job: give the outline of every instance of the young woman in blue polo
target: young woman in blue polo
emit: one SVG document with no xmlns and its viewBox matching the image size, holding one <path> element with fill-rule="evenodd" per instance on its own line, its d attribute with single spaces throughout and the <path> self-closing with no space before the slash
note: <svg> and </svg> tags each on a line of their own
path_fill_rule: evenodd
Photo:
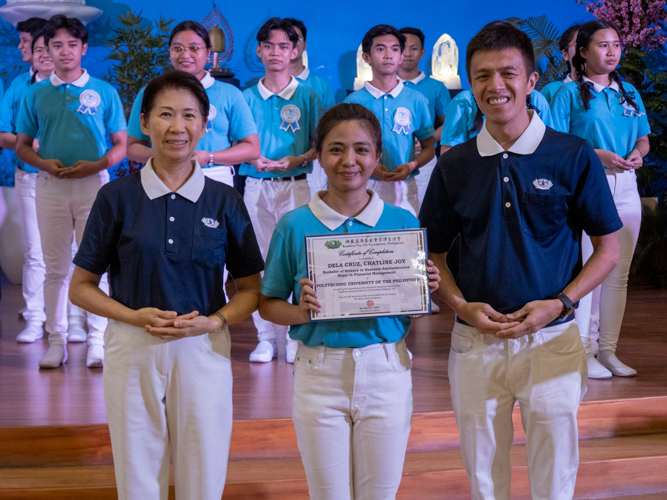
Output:
<svg viewBox="0 0 667 500">
<path fill-rule="evenodd" d="M 320 309 L 313 282 L 307 279 L 305 235 L 341 235 L 374 231 L 418 228 L 420 223 L 408 211 L 383 202 L 375 192 L 366 189 L 366 183 L 380 160 L 382 149 L 382 128 L 372 112 L 360 104 L 351 103 L 334 106 L 320 119 L 316 144 L 317 156 L 328 178 L 328 190 L 318 192 L 309 204 L 287 213 L 278 223 L 270 244 L 260 298 L 260 314 L 267 320 L 290 327 L 290 338 L 299 341 L 294 367 L 293 421 L 312 499 L 394 498 L 400 482 L 412 414 L 411 365 L 404 339 L 408 333 L 411 320 L 406 316 L 311 322 L 308 313 Z M 439 275 L 429 260 L 429 285 L 433 291 L 438 288 Z"/>
<path fill-rule="evenodd" d="M 616 68 L 620 60 L 622 49 L 619 29 L 612 24 L 601 20 L 593 20 L 581 26 L 577 38 L 577 48 L 573 63 L 578 81 L 564 85 L 556 94 L 551 103 L 553 118 L 556 129 L 578 135 L 591 143 L 605 168 L 605 172 L 623 227 L 618 234 L 621 247 L 621 257 L 618 264 L 601 285 L 599 304 L 599 350 L 597 360 L 615 376 L 634 376 L 637 372 L 623 363 L 615 356 L 626 303 L 629 270 L 641 223 L 641 204 L 638 192 L 635 170 L 643 166 L 643 159 L 649 152 L 648 136 L 650 129 L 644 105 L 638 92 L 631 84 L 621 81 Z M 582 331 L 590 365 L 592 357 L 588 332 Z"/>
<path fill-rule="evenodd" d="M 546 98 L 549 103 L 557 91 L 564 85 L 576 79 L 576 75 L 571 62 L 574 56 L 576 48 L 576 39 L 580 25 L 574 25 L 564 31 L 559 41 L 559 47 L 563 59 L 566 63 L 566 75 L 564 79 L 546 84 L 539 92 Z"/>
<path fill-rule="evenodd" d="M 141 111 L 142 129 L 153 143 L 154 155 L 140 172 L 115 180 L 102 188 L 92 208 L 88 225 L 77 254 L 70 290 L 71 301 L 110 320 L 105 336 L 104 390 L 119 499 L 163 500 L 169 495 L 170 447 L 174 473 L 176 499 L 220 500 L 225 482 L 232 424 L 232 377 L 228 326 L 246 319 L 257 306 L 263 263 L 248 214 L 239 194 L 231 187 L 207 178 L 193 155 L 199 139 L 205 135 L 209 103 L 206 91 L 195 76 L 177 70 L 152 80 L 146 88 Z M 221 284 L 225 265 L 233 274 L 238 292 L 227 303 Z M 111 289 L 110 297 L 98 287 L 100 275 L 109 269 Z"/>
</svg>

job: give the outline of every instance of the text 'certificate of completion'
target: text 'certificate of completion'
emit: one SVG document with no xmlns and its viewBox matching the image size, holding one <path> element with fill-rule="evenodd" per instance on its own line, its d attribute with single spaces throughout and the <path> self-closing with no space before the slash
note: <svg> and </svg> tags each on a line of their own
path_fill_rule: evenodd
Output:
<svg viewBox="0 0 667 500">
<path fill-rule="evenodd" d="M 309 279 L 315 283 L 315 289 L 321 306 L 321 313 L 310 312 L 312 321 L 386 316 L 430 314 L 430 290 L 428 286 L 426 235 L 426 229 L 415 229 L 366 233 L 344 233 L 306 237 L 307 258 Z"/>
</svg>

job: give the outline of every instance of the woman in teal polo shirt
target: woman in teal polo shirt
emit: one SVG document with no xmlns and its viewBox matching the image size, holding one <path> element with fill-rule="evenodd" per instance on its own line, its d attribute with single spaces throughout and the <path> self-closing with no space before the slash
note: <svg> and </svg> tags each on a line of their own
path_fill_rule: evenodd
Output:
<svg viewBox="0 0 667 500">
<path fill-rule="evenodd" d="M 270 245 L 260 301 L 260 313 L 264 319 L 290 327 L 290 338 L 300 341 L 294 365 L 293 420 L 308 482 L 311 499 L 394 498 L 400 482 L 412 415 L 411 363 L 404 339 L 408 333 L 411 320 L 407 316 L 316 322 L 309 321 L 309 312 L 320 308 L 313 282 L 307 279 L 305 235 L 343 234 L 418 228 L 420 223 L 408 211 L 383 202 L 375 192 L 366 189 L 366 183 L 380 159 L 382 148 L 382 129 L 375 115 L 361 104 L 339 104 L 326 112 L 319 123 L 316 145 L 317 156 L 328 178 L 328 190 L 318 192 L 310 204 L 287 213 L 278 223 Z M 429 284 L 433 292 L 441 278 L 432 262 L 428 260 Z M 286 302 L 291 294 L 294 298 L 294 304 Z"/>
<path fill-rule="evenodd" d="M 599 322 L 599 351 L 597 360 L 615 376 L 635 376 L 636 371 L 619 361 L 615 354 L 625 308 L 629 270 L 641 223 L 641 207 L 635 171 L 643 165 L 643 159 L 649 152 L 648 136 L 650 129 L 643 103 L 639 94 L 631 84 L 621 81 L 616 69 L 620 60 L 622 49 L 619 30 L 614 25 L 602 20 L 593 20 L 581 26 L 577 38 L 577 49 L 572 61 L 577 75 L 577 81 L 566 84 L 556 93 L 551 102 L 552 116 L 556 129 L 578 135 L 591 143 L 605 168 L 607 178 L 623 227 L 618 233 L 621 250 L 619 263 L 603 282 L 600 289 Z M 581 332 L 589 360 L 589 367 L 597 368 L 594 363 L 587 329 L 584 325 Z"/>
</svg>

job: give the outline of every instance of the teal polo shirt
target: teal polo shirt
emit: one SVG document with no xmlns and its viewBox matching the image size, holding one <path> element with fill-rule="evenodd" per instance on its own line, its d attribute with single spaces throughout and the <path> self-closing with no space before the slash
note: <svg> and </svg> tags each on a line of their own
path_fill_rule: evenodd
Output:
<svg viewBox="0 0 667 500">
<path fill-rule="evenodd" d="M 216 80 L 207 72 L 205 76 L 200 80 L 209 98 L 210 106 L 205 135 L 198 142 L 196 150 L 211 152 L 227 149 L 235 142 L 251 135 L 257 134 L 257 129 L 249 108 L 240 90 L 233 86 Z M 150 137 L 142 133 L 140 120 L 141 108 L 145 87 L 140 90 L 133 105 L 128 125 L 128 135 L 137 139 L 150 142 Z M 211 165 L 203 165 L 204 169 Z"/>
<path fill-rule="evenodd" d="M 639 107 L 638 111 L 628 105 L 621 102 L 623 98 L 616 83 L 606 87 L 596 84 L 585 78 L 591 85 L 591 92 L 594 98 L 590 99 L 590 110 L 585 110 L 579 94 L 579 83 L 573 82 L 564 85 L 556 94 L 551 103 L 556 130 L 571 133 L 589 141 L 594 149 L 601 149 L 611 151 L 625 158 L 630 154 L 638 138 L 647 135 L 651 132 L 644 105 L 638 91 L 630 84 L 624 81 L 624 87 Z"/>
<path fill-rule="evenodd" d="M 107 135 L 126 130 L 126 123 L 120 98 L 117 92 L 110 84 L 92 77 L 84 70 L 84 74 L 72 83 L 62 81 L 54 72 L 49 79 L 30 86 L 25 92 L 17 119 L 16 132 L 41 139 L 39 153 L 42 158 L 60 160 L 67 168 L 82 160 L 97 161 L 107 152 Z"/>
<path fill-rule="evenodd" d="M 293 304 L 298 304 L 301 291 L 299 280 L 308 277 L 306 257 L 305 236 L 343 234 L 418 228 L 420 223 L 407 211 L 384 202 L 373 191 L 371 200 L 364 210 L 354 217 L 343 216 L 330 208 L 320 198 L 320 191 L 309 204 L 291 211 L 282 217 L 273 233 L 267 257 L 264 276 L 262 280 L 261 293 L 268 297 L 276 297 L 286 300 L 292 295 Z M 391 317 L 322 321 L 290 326 L 290 337 L 312 347 L 321 345 L 334 348 L 350 347 L 355 348 L 386 342 L 398 342 L 408 335 L 410 320 L 407 316 Z"/>
<path fill-rule="evenodd" d="M 261 151 L 261 155 L 271 160 L 278 160 L 286 156 L 298 156 L 304 154 L 311 148 L 315 141 L 317 125 L 321 111 L 320 100 L 311 88 L 299 82 L 298 78 L 292 77 L 290 83 L 280 93 L 275 94 L 268 90 L 260 80 L 256 86 L 246 89 L 243 93 L 257 125 Z M 288 171 L 272 172 L 260 172 L 247 162 L 240 166 L 239 174 L 257 178 L 293 177 L 312 172 L 312 162 Z"/>
<path fill-rule="evenodd" d="M 412 80 L 404 80 L 399 77 L 399 80 L 403 82 L 406 87 L 416 90 L 422 94 L 427 98 L 430 113 L 435 123 L 436 118 L 442 116 L 446 116 L 447 107 L 451 100 L 449 91 L 443 82 L 436 80 L 431 77 L 427 77 L 424 72 L 420 72 L 419 76 Z"/>
<path fill-rule="evenodd" d="M 306 67 L 303 72 L 295 77 L 314 91 L 320 100 L 323 110 L 327 110 L 335 105 L 334 95 L 330 84 L 326 79 L 312 72 Z"/>
<path fill-rule="evenodd" d="M 433 118 L 429 110 L 429 101 L 419 92 L 407 87 L 400 80 L 391 92 L 385 93 L 365 81 L 364 88 L 349 95 L 344 102 L 361 104 L 375 114 L 382 126 L 382 140 L 383 146 L 382 163 L 389 171 L 393 171 L 399 166 L 415 159 L 415 137 L 421 141 L 434 135 Z M 415 169 L 408 177 L 413 177 L 419 173 L 419 169 Z"/>
<path fill-rule="evenodd" d="M 0 103 L 0 132 L 16 134 L 16 120 L 23 95 L 25 91 L 31 84 L 31 76 L 29 71 L 16 77 L 3 97 Z M 38 169 L 26 164 L 17 157 L 12 150 L 11 155 L 13 164 L 18 168 L 28 173 L 37 173 Z"/>
<path fill-rule="evenodd" d="M 441 138 L 441 145 L 450 146 L 454 146 L 465 142 L 471 138 L 476 136 L 479 132 L 471 132 L 478 107 L 475 101 L 471 90 L 467 89 L 458 93 L 451 101 L 447 109 L 445 122 L 443 126 Z M 535 90 L 531 94 L 531 99 L 532 103 L 537 110 L 541 120 L 545 125 L 551 127 L 552 125 L 551 111 L 547 99 L 539 92 Z"/>
<path fill-rule="evenodd" d="M 540 91 L 540 92 L 546 99 L 550 104 L 553 97 L 561 87 L 567 83 L 571 82 L 572 80 L 568 74 L 563 81 L 558 81 L 552 82 L 544 86 Z M 553 116 L 552 119 L 553 122 Z"/>
</svg>

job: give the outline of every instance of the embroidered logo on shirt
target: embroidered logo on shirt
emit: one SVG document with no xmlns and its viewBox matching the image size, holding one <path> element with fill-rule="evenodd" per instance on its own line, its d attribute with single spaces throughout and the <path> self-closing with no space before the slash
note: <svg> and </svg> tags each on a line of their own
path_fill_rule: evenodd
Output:
<svg viewBox="0 0 667 500">
<path fill-rule="evenodd" d="M 282 121 L 280 129 L 287 131 L 291 128 L 293 132 L 295 132 L 300 129 L 298 122 L 299 118 L 300 120 L 301 113 L 298 107 L 294 105 L 290 104 L 283 107 L 280 114 Z"/>
<path fill-rule="evenodd" d="M 412 120 L 411 114 L 409 110 L 403 107 L 399 107 L 396 111 L 394 118 L 395 124 L 393 131 L 399 134 L 402 133 L 406 135 L 411 134 L 411 129 L 410 127 Z"/>
<path fill-rule="evenodd" d="M 619 100 L 621 105 L 624 109 L 624 116 L 630 117 L 635 116 L 639 117 L 645 114 L 638 110 L 633 106 L 629 104 L 624 96 L 620 96 Z M 634 98 L 634 92 L 629 94 L 629 98 Z"/>
<path fill-rule="evenodd" d="M 210 103 L 210 106 L 206 128 L 206 132 L 209 132 L 212 128 L 212 122 L 217 115 L 217 111 L 214 105 Z"/>
<path fill-rule="evenodd" d="M 94 115 L 97 111 L 97 106 L 99 106 L 101 99 L 99 94 L 93 90 L 86 90 L 80 94 L 79 100 L 81 104 L 77 111 L 83 114 L 89 113 L 90 115 Z"/>
<path fill-rule="evenodd" d="M 536 189 L 543 190 L 548 190 L 553 186 L 553 182 L 551 180 L 545 179 L 536 179 L 532 182 Z"/>
<path fill-rule="evenodd" d="M 213 229 L 217 228 L 220 224 L 218 221 L 212 218 L 202 218 L 202 221 L 206 227 L 213 228 Z"/>
</svg>

